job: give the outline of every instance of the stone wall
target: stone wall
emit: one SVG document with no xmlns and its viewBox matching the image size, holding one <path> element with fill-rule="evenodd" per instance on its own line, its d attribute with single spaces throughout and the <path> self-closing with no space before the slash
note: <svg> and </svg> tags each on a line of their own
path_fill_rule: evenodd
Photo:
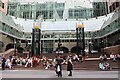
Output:
<svg viewBox="0 0 120 80">
<path fill-rule="evenodd" d="M 5 49 L 7 44 L 12 43 L 13 43 L 13 38 L 10 37 L 6 35 L 2 35 L 1 39 L 3 40 L 1 40 L 4 44 L 3 51 Z"/>
<path fill-rule="evenodd" d="M 114 53 L 115 54 L 120 54 L 120 45 L 115 45 L 117 46 L 113 46 L 104 48 L 104 52 L 108 54 Z"/>
<path fill-rule="evenodd" d="M 111 45 L 115 45 L 114 44 L 118 39 L 119 41 L 120 35 L 119 30 L 117 33 L 113 34 L 110 36 L 108 36 L 107 41 L 107 43 L 110 43 Z"/>
</svg>

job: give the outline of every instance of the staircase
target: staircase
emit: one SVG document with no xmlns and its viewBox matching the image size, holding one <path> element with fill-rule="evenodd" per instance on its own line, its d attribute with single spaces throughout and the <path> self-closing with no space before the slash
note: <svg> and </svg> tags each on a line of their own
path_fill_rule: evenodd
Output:
<svg viewBox="0 0 120 80">
<path fill-rule="evenodd" d="M 74 70 L 98 70 L 99 71 L 100 70 L 98 66 L 99 62 L 99 58 L 100 54 L 91 54 L 87 57 L 89 58 L 82 62 L 73 62 L 74 66 L 73 64 Z M 39 62 L 41 63 L 37 66 L 35 67 L 30 68 L 32 67 L 26 68 L 23 66 L 15 66 L 14 69 L 22 69 L 35 70 L 39 70 L 43 69 L 44 71 L 45 67 L 43 67 L 43 62 Z M 108 58 L 108 60 L 107 60 L 110 65 L 113 71 L 114 70 L 119 70 L 120 68 L 120 66 L 117 65 L 120 63 L 120 61 L 113 62 L 113 61 Z M 54 54 L 46 54 L 46 56 L 50 59 L 56 58 L 54 57 L 58 55 Z M 65 69 L 66 71 L 67 66 L 68 65 L 64 64 L 62 66 L 64 71 Z M 50 70 L 54 70 L 54 67 L 51 67 Z M 71 54 L 65 54 L 66 56 Z M 41 57 L 43 56 L 42 54 Z"/>
</svg>

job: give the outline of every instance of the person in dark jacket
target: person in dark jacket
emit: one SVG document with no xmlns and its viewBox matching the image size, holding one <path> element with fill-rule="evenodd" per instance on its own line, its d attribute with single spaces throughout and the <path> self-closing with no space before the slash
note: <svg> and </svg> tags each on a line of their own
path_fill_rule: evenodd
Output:
<svg viewBox="0 0 120 80">
<path fill-rule="evenodd" d="M 67 71 L 69 71 L 69 72 L 68 76 L 72 76 L 73 64 L 71 58 L 72 57 L 68 57 L 67 64 Z"/>
<path fill-rule="evenodd" d="M 6 60 L 3 56 L 2 61 L 2 70 L 5 70 L 5 64 Z"/>
<path fill-rule="evenodd" d="M 57 75 L 58 77 L 62 77 L 62 64 L 63 60 L 62 57 L 61 59 L 59 55 L 56 59 L 56 67 L 55 65 Z"/>
</svg>

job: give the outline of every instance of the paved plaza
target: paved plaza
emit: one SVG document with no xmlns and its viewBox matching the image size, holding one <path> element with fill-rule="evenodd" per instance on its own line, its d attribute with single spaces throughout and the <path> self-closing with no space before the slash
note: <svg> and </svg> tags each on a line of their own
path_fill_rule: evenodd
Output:
<svg viewBox="0 0 120 80">
<path fill-rule="evenodd" d="M 0 80 L 120 80 L 120 40 L 120 0 L 0 0 Z M 61 68 L 62 70 L 62 75 L 58 76 L 61 74 Z M 70 71 L 73 70 L 73 72 Z"/>
<path fill-rule="evenodd" d="M 2 78 L 58 78 L 55 73 L 54 70 L 3 70 L 5 71 L 1 71 L 2 74 Z M 68 79 L 73 78 L 78 78 L 76 79 L 83 78 L 88 78 L 86 79 L 95 78 L 101 78 L 106 79 L 104 78 L 114 79 L 119 77 L 118 74 L 119 76 L 119 71 L 96 71 L 88 70 L 90 71 L 78 70 L 74 70 L 73 72 L 73 76 L 69 77 L 68 75 L 67 77 L 68 72 L 64 70 L 63 70 L 62 74 L 63 73 L 62 79 L 63 78 L 70 78 Z"/>
<path fill-rule="evenodd" d="M 116 62 L 113 62 L 109 60 L 107 61 L 110 62 L 111 66 L 113 69 L 110 71 L 102 71 L 98 69 L 98 62 L 100 61 L 96 60 L 93 60 L 89 59 L 83 62 L 77 63 L 74 65 L 73 76 L 69 77 L 68 74 L 68 72 L 66 70 L 66 65 L 63 65 L 63 69 L 65 70 L 62 71 L 63 75 L 62 78 L 58 78 L 55 73 L 54 68 L 51 68 L 47 70 L 45 70 L 43 66 L 39 66 L 31 68 L 32 67 L 26 68 L 21 66 L 17 67 L 17 66 L 15 67 L 11 70 L 10 71 L 7 67 L 6 69 L 2 71 L 1 69 L 0 73 L 1 73 L 0 75 L 2 79 L 3 80 L 58 80 L 60 79 L 65 80 L 69 79 L 67 80 L 119 80 L 118 77 L 119 79 L 119 68 L 118 64 L 120 63 Z M 118 68 L 118 69 L 114 69 L 114 68 Z M 86 70 L 85 68 L 86 66 Z"/>
</svg>

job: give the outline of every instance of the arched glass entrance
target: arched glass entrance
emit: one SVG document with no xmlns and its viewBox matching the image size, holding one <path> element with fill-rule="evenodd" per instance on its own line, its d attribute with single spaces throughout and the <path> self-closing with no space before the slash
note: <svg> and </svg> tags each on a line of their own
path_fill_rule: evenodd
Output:
<svg viewBox="0 0 120 80">
<path fill-rule="evenodd" d="M 69 53 L 69 49 L 66 47 L 60 47 L 60 52 L 61 51 L 63 51 L 63 53 Z M 58 51 L 59 49 L 57 47 L 56 51 Z"/>
<path fill-rule="evenodd" d="M 77 49 L 77 46 L 75 46 L 71 48 L 71 53 L 76 53 L 78 52 L 76 51 L 81 52 L 82 49 L 79 45 Z"/>
</svg>

